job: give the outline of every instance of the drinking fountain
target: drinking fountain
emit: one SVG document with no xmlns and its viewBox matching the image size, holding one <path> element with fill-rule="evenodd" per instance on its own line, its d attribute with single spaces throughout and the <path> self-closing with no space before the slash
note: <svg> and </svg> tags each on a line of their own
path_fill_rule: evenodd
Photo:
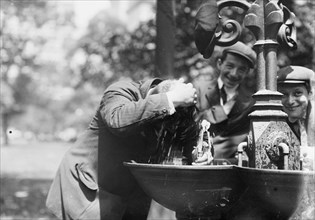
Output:
<svg viewBox="0 0 315 220">
<path fill-rule="evenodd" d="M 255 103 L 253 110 L 249 115 L 251 120 L 250 131 L 246 142 L 241 143 L 238 148 L 239 156 L 238 165 L 211 165 L 203 166 L 181 165 L 149 164 L 130 162 L 124 162 L 146 193 L 163 206 L 176 212 L 181 218 L 192 219 L 288 219 L 295 211 L 300 201 L 306 184 L 315 184 L 315 171 L 302 171 L 300 164 L 300 142 L 286 122 L 287 115 L 282 110 L 281 98 L 282 94 L 277 91 L 276 75 L 277 69 L 277 48 L 280 44 L 292 49 L 296 48 L 294 21 L 294 14 L 279 1 L 275 0 L 257 0 L 251 4 L 241 0 L 219 0 L 216 5 L 209 0 L 210 11 L 219 11 L 224 7 L 233 6 L 242 8 L 246 13 L 243 23 L 254 35 L 256 40 L 254 47 L 257 54 L 257 80 L 258 90 L 253 96 Z M 236 42 L 240 35 L 241 25 L 232 20 L 226 20 L 221 30 L 213 29 L 213 36 L 209 36 L 209 44 L 208 48 L 213 49 L 214 45 L 228 46 Z M 248 156 L 248 167 L 242 167 L 241 153 L 245 150 Z M 229 38 L 223 38 L 222 30 L 230 33 Z M 217 28 L 218 24 L 213 23 L 213 27 Z"/>
</svg>

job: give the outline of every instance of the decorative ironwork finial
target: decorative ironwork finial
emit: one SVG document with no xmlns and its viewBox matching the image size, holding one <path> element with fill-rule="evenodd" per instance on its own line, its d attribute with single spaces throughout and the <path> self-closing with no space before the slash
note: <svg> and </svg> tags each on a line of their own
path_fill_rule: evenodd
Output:
<svg viewBox="0 0 315 220">
<path fill-rule="evenodd" d="M 232 6 L 240 8 L 247 12 L 244 20 L 244 24 L 254 35 L 257 41 L 257 45 L 265 43 L 281 44 L 284 47 L 291 49 L 296 49 L 296 31 L 294 27 L 294 22 L 295 16 L 287 7 L 282 4 L 282 1 L 274 0 L 257 0 L 251 4 L 244 0 L 220 0 L 216 2 L 211 0 L 204 0 L 196 14 L 195 39 L 196 45 L 199 51 L 205 58 L 209 58 L 212 54 L 215 45 L 222 46 L 229 46 L 235 43 L 239 40 L 242 30 L 242 25 L 237 21 L 230 19 L 220 23 L 220 12 L 223 8 Z"/>
<path fill-rule="evenodd" d="M 293 50 L 297 49 L 296 36 L 296 28 L 294 25 L 295 16 L 286 6 L 282 6 L 282 8 L 284 15 L 284 22 L 281 26 L 278 33 L 278 37 L 277 39 L 279 43 L 280 44 L 285 47 L 289 49 L 293 49 Z"/>
<path fill-rule="evenodd" d="M 212 54 L 215 45 L 224 46 L 228 46 L 232 45 L 238 41 L 240 37 L 242 29 L 241 24 L 235 20 L 229 19 L 219 25 L 221 17 L 219 15 L 220 11 L 224 8 L 229 6 L 233 6 L 241 8 L 245 11 L 247 11 L 251 4 L 244 0 L 220 0 L 216 2 L 212 0 L 204 0 L 198 10 L 196 15 L 195 36 L 195 42 L 198 49 L 204 58 L 209 58 Z M 224 33 L 228 33 L 227 37 Z M 221 28 L 221 30 L 218 29 Z"/>
</svg>

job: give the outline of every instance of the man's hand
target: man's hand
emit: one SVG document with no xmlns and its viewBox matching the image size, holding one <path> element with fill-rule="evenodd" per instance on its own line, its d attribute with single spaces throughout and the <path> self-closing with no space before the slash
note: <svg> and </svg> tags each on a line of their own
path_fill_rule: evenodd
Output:
<svg viewBox="0 0 315 220">
<path fill-rule="evenodd" d="M 189 83 L 187 84 L 180 81 L 179 80 L 172 89 L 172 90 L 166 93 L 168 98 L 173 104 L 175 108 L 178 107 L 185 107 L 190 106 L 196 104 L 197 101 L 197 97 L 196 90 L 191 83 Z"/>
</svg>

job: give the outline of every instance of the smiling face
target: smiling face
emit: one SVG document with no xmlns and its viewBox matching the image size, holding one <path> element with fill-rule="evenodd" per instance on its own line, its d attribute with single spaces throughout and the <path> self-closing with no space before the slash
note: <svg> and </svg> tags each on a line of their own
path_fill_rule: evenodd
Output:
<svg viewBox="0 0 315 220">
<path fill-rule="evenodd" d="M 218 60 L 218 64 L 217 65 L 220 72 L 220 76 L 226 88 L 232 88 L 240 84 L 244 79 L 248 73 L 250 69 L 248 61 L 244 58 L 235 54 L 229 53 L 227 53 L 226 58 L 222 61 L 223 60 Z"/>
<path fill-rule="evenodd" d="M 301 119 L 305 117 L 307 109 L 309 99 L 310 95 L 307 90 L 305 85 L 303 84 L 293 84 L 285 83 L 287 84 L 282 84 L 278 85 L 278 90 L 283 94 L 282 101 L 284 111 L 288 114 L 289 120 L 289 121 L 293 122 L 299 119 Z"/>
</svg>

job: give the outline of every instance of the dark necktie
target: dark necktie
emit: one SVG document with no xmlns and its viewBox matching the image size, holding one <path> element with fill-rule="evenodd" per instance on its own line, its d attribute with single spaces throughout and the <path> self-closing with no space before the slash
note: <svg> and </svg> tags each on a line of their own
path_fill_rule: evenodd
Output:
<svg viewBox="0 0 315 220">
<path fill-rule="evenodd" d="M 301 137 L 300 126 L 298 122 L 299 121 L 296 121 L 292 123 L 288 121 L 288 123 L 291 128 L 298 138 L 300 141 L 301 139 Z"/>
<path fill-rule="evenodd" d="M 227 101 L 227 95 L 225 91 L 225 90 L 223 85 L 222 88 L 220 90 L 220 94 L 223 101 L 223 103 L 224 105 Z"/>
</svg>

